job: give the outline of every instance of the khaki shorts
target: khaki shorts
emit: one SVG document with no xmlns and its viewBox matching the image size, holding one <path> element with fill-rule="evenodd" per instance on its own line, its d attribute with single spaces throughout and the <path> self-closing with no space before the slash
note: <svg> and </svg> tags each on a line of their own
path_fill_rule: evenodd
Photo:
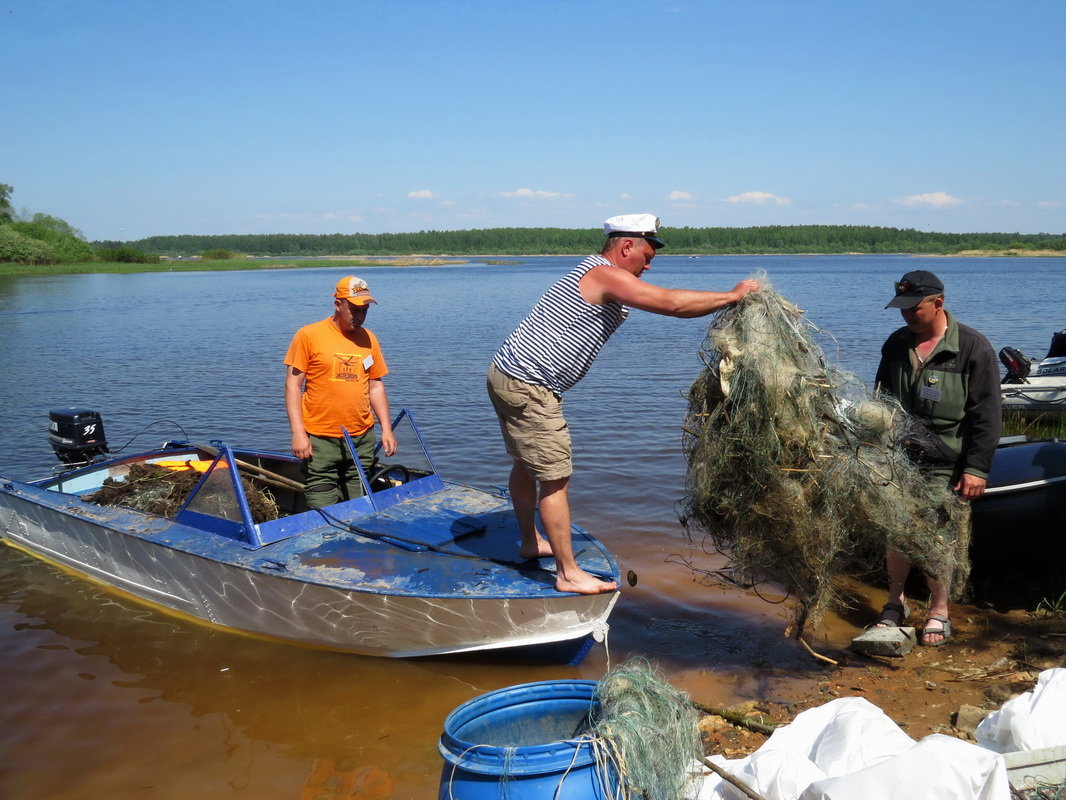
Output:
<svg viewBox="0 0 1066 800">
<path fill-rule="evenodd" d="M 487 377 L 487 389 L 498 419 L 508 454 L 524 465 L 528 473 L 538 481 L 568 478 L 572 472 L 571 440 L 567 424 L 562 412 L 562 400 L 547 388 L 526 383 L 507 375 L 492 364 Z"/>
</svg>

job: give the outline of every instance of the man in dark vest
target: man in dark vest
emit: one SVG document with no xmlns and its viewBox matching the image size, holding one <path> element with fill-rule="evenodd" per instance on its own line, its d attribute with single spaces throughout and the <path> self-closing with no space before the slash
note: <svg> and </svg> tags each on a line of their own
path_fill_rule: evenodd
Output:
<svg viewBox="0 0 1066 800">
<path fill-rule="evenodd" d="M 1001 429 L 1001 399 L 998 364 L 992 346 L 982 334 L 958 322 L 944 307 L 944 285 L 937 276 L 925 270 L 907 272 L 895 286 L 895 294 L 886 307 L 899 308 L 906 325 L 887 337 L 875 379 L 881 390 L 897 397 L 904 409 L 914 416 L 926 435 L 918 437 L 914 457 L 927 469 L 929 480 L 944 482 L 958 497 L 967 502 L 983 495 Z M 950 576 L 927 576 L 932 600 L 919 643 L 936 647 L 949 639 L 952 632 L 948 609 Z M 890 548 L 885 558 L 889 580 L 888 599 L 877 626 L 890 627 L 901 625 L 907 613 L 904 596 L 904 585 L 912 564 L 901 552 Z"/>
</svg>

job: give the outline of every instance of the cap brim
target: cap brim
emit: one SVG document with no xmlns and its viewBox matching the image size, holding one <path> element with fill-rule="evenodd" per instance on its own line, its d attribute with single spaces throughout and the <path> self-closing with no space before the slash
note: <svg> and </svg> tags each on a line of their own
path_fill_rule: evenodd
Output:
<svg viewBox="0 0 1066 800">
<path fill-rule="evenodd" d="M 644 238 L 653 245 L 654 249 L 660 249 L 666 246 L 665 243 L 658 238 L 654 236 L 645 236 Z"/>
<path fill-rule="evenodd" d="M 917 305 L 926 298 L 925 296 L 903 295 L 898 295 L 891 300 L 884 308 L 893 308 L 908 309 Z"/>
<path fill-rule="evenodd" d="M 346 298 L 349 303 L 353 305 L 362 306 L 372 303 L 377 304 L 377 301 L 370 297 L 364 296 L 362 297 Z"/>
</svg>

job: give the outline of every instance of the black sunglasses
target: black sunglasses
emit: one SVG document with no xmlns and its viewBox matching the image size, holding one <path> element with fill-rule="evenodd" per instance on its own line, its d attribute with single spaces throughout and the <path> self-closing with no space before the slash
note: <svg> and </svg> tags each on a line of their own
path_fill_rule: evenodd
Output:
<svg viewBox="0 0 1066 800">
<path fill-rule="evenodd" d="M 927 291 L 939 291 L 934 287 L 915 284 L 909 281 L 901 281 L 893 283 L 897 295 L 916 292 Z"/>
</svg>

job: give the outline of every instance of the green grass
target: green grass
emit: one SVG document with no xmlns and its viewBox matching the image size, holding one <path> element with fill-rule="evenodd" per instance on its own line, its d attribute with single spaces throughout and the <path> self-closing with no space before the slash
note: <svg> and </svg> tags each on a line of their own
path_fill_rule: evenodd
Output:
<svg viewBox="0 0 1066 800">
<path fill-rule="evenodd" d="M 137 264 L 113 262 L 91 262 L 71 264 L 41 265 L 28 265 L 5 262 L 0 263 L 0 276 L 62 275 L 108 273 L 144 273 L 182 271 L 215 271 L 281 269 L 292 269 L 312 267 L 418 266 L 466 263 L 466 258 L 430 258 L 418 256 L 405 257 L 306 259 L 292 258 L 279 258 L 267 260 L 258 260 L 243 258 L 227 260 L 183 260 L 165 261 L 153 264 Z"/>
<path fill-rule="evenodd" d="M 1034 439 L 1055 438 L 1066 439 L 1066 415 L 1042 415 L 1034 417 L 1026 417 L 1016 412 L 1007 411 L 1003 417 L 1003 436 L 1023 435 Z"/>
<path fill-rule="evenodd" d="M 1044 597 L 1037 605 L 1035 609 L 1035 613 L 1056 614 L 1060 614 L 1066 611 L 1066 591 L 1064 591 L 1056 598 L 1052 598 Z"/>
</svg>

